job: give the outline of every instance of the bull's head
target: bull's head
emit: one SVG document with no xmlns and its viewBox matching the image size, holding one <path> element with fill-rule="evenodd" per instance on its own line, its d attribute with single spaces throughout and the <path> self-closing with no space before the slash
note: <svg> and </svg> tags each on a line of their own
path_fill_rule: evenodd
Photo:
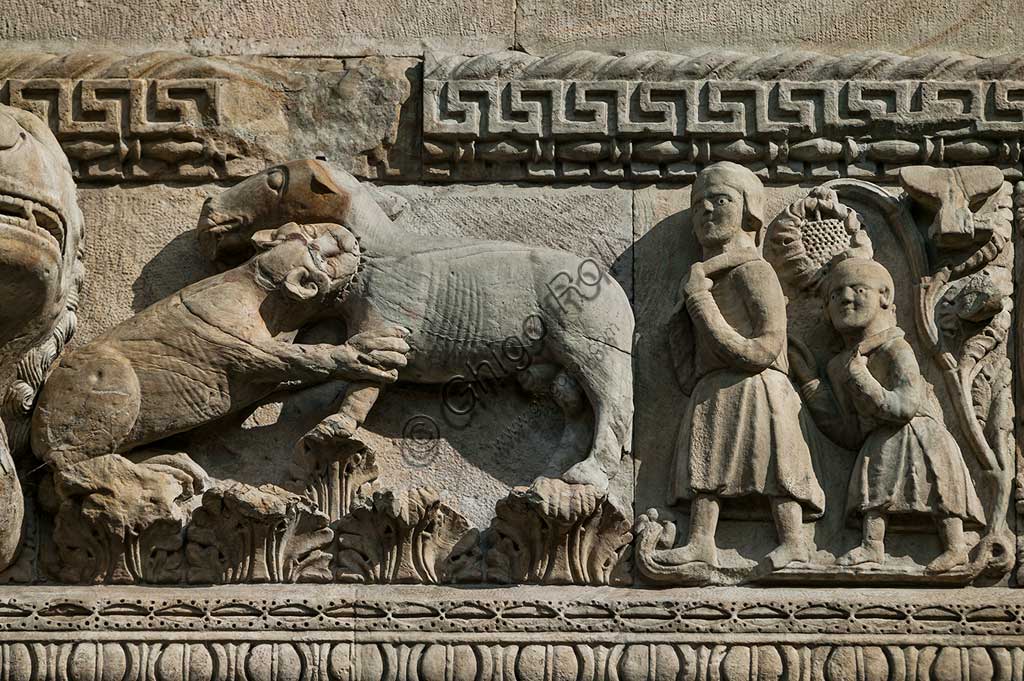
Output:
<svg viewBox="0 0 1024 681">
<path fill-rule="evenodd" d="M 947 249 L 963 248 L 990 237 L 991 227 L 987 221 L 975 219 L 985 203 L 1003 184 L 1004 180 L 1002 173 L 998 168 L 987 166 L 952 168 L 936 168 L 924 166 L 915 166 L 902 169 L 899 174 L 902 184 L 910 197 L 935 214 L 927 233 L 938 248 Z"/>
</svg>

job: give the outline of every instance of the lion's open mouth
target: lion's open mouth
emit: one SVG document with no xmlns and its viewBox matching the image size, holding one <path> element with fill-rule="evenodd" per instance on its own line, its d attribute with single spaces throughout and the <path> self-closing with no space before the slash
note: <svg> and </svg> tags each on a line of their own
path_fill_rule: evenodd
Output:
<svg viewBox="0 0 1024 681">
<path fill-rule="evenodd" d="M 8 194 L 0 193 L 0 225 L 12 226 L 27 230 L 38 235 L 45 234 L 52 240 L 58 251 L 63 252 L 65 235 L 64 222 L 60 214 L 52 208 L 38 201 Z"/>
</svg>

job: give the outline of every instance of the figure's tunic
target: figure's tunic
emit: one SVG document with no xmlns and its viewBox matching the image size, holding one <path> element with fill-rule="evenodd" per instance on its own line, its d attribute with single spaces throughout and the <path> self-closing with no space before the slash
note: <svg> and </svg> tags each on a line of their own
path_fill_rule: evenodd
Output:
<svg viewBox="0 0 1024 681">
<path fill-rule="evenodd" d="M 824 494 L 813 471 L 811 455 L 800 424 L 801 401 L 788 376 L 785 329 L 785 299 L 774 269 L 753 250 L 739 263 L 731 262 L 716 271 L 712 260 L 705 264 L 705 272 L 715 282 L 710 292 L 724 320 L 744 343 L 761 336 L 768 360 L 765 366 L 753 366 L 729 351 L 714 337 L 723 330 L 709 330 L 706 321 L 692 319 L 696 344 L 695 385 L 679 431 L 672 474 L 670 499 L 674 504 L 702 493 L 728 498 L 758 495 L 798 500 L 811 518 L 824 511 Z"/>
<path fill-rule="evenodd" d="M 897 406 L 912 416 L 908 419 L 894 416 L 895 409 L 879 409 L 856 397 L 849 386 L 849 364 L 854 350 L 843 351 L 829 362 L 828 373 L 837 404 L 842 414 L 854 414 L 863 440 L 848 489 L 847 511 L 853 515 L 875 510 L 887 515 L 914 514 L 960 518 L 971 523 L 984 524 L 984 513 L 959 446 L 949 432 L 928 408 L 923 382 L 913 351 L 900 329 L 892 327 L 861 342 L 855 349 L 867 358 L 869 372 L 887 391 L 903 385 L 908 403 Z"/>
</svg>

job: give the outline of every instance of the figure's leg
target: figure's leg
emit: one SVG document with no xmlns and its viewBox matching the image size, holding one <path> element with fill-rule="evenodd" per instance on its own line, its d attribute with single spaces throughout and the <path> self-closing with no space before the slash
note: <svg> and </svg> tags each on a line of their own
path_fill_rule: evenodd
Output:
<svg viewBox="0 0 1024 681">
<path fill-rule="evenodd" d="M 693 499 L 691 506 L 690 531 L 688 541 L 685 546 L 660 552 L 659 562 L 676 565 L 694 562 L 702 562 L 717 567 L 719 564 L 717 547 L 715 541 L 720 509 L 720 500 L 712 495 L 700 494 Z"/>
<path fill-rule="evenodd" d="M 965 565 L 969 562 L 969 552 L 964 538 L 963 525 L 962 519 L 955 517 L 941 517 L 936 519 L 939 536 L 944 548 L 943 552 L 926 567 L 926 573 L 936 574 L 947 572 L 955 568 Z"/>
<path fill-rule="evenodd" d="M 803 512 L 799 502 L 792 499 L 777 497 L 772 497 L 771 502 L 773 515 L 779 539 L 779 545 L 766 557 L 774 570 L 780 569 L 793 562 L 808 562 L 810 553 L 803 532 Z"/>
<path fill-rule="evenodd" d="M 886 529 L 886 519 L 879 511 L 869 511 L 864 513 L 863 526 L 863 539 L 861 544 L 845 554 L 837 560 L 838 565 L 850 566 L 871 563 L 883 564 L 885 560 L 884 540 Z"/>
</svg>

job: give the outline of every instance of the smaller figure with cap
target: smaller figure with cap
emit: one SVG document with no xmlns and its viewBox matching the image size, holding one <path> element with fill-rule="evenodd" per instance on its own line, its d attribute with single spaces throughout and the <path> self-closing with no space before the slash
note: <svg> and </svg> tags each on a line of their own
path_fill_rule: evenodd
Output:
<svg viewBox="0 0 1024 681">
<path fill-rule="evenodd" d="M 719 566 L 716 536 L 721 503 L 739 501 L 748 508 L 763 500 L 771 509 L 780 543 L 766 558 L 773 569 L 809 560 L 809 542 L 804 533 L 803 519 L 819 517 L 824 509 L 824 495 L 812 467 L 810 452 L 799 422 L 800 398 L 788 375 L 786 301 L 778 277 L 759 251 L 764 219 L 764 187 L 750 169 L 726 162 L 711 164 L 698 175 L 692 191 L 691 208 L 693 228 L 703 251 L 703 260 L 692 265 L 682 283 L 673 323 L 675 335 L 693 339 L 695 353 L 673 348 L 682 389 L 690 395 L 678 437 L 673 468 L 670 503 L 690 502 L 690 534 L 687 545 L 665 551 L 659 560 L 675 565 L 696 562 Z"/>
<path fill-rule="evenodd" d="M 884 541 L 888 522 L 895 517 L 934 520 L 944 551 L 926 566 L 926 572 L 937 575 L 968 564 L 968 548 L 964 536 L 964 524 L 984 524 L 983 511 L 958 444 L 933 412 L 915 354 L 896 323 L 893 280 L 887 269 L 870 257 L 838 255 L 822 284 L 825 315 L 844 341 L 845 349 L 828 362 L 826 382 L 820 379 L 812 359 L 793 352 L 791 361 L 803 395 L 819 427 L 840 446 L 859 451 L 848 489 L 847 513 L 862 517 L 862 543 L 838 559 L 841 566 L 881 564 L 886 560 Z"/>
</svg>

